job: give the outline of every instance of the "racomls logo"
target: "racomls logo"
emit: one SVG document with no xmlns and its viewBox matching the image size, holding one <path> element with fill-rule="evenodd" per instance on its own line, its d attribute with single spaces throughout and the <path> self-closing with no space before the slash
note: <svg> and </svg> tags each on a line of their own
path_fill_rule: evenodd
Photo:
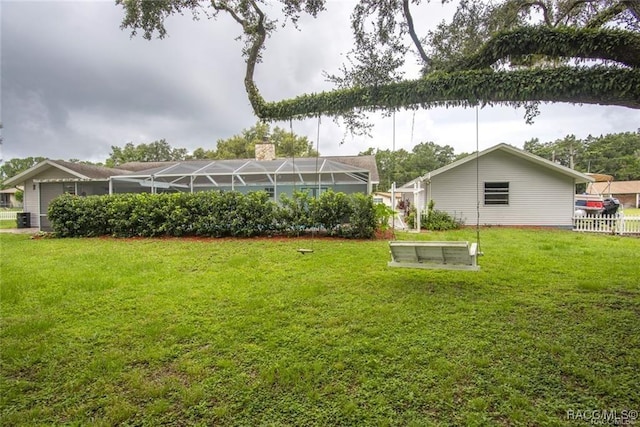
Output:
<svg viewBox="0 0 640 427">
<path fill-rule="evenodd" d="M 631 426 L 636 425 L 639 415 L 638 410 L 634 410 L 622 409 L 624 410 L 610 409 L 580 410 L 569 409 L 566 413 L 567 420 L 580 421 L 594 425 L 612 425 Z"/>
</svg>

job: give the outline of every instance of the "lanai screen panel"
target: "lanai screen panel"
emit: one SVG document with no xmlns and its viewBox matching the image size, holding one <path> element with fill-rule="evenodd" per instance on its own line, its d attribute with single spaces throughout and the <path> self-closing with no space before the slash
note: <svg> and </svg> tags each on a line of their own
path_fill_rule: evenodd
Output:
<svg viewBox="0 0 640 427">
<path fill-rule="evenodd" d="M 234 189 L 239 190 L 244 187 L 254 187 L 259 190 L 269 186 L 276 187 L 280 185 L 321 185 L 326 186 L 346 184 L 368 184 L 370 171 L 335 161 L 319 158 L 287 158 L 268 161 L 260 161 L 249 159 L 225 160 L 203 160 L 179 162 L 165 166 L 138 172 L 134 174 L 111 177 L 113 192 L 146 191 L 199 191 L 215 189 Z"/>
</svg>

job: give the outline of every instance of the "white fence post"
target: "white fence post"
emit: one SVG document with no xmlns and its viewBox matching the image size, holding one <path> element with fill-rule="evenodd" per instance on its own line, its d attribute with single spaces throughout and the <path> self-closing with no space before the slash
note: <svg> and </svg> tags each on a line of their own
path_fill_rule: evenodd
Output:
<svg viewBox="0 0 640 427">
<path fill-rule="evenodd" d="M 573 230 L 580 232 L 606 233 L 623 235 L 628 234 L 640 235 L 640 217 L 630 217 L 622 215 L 591 215 L 587 216 L 574 216 L 573 221 Z"/>
<path fill-rule="evenodd" d="M 0 211 L 0 220 L 6 221 L 10 221 L 17 220 L 17 211 Z"/>
</svg>

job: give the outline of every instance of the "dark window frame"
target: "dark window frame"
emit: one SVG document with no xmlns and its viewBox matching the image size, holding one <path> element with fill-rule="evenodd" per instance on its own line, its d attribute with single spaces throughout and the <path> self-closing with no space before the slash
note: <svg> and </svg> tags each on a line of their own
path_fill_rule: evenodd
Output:
<svg viewBox="0 0 640 427">
<path fill-rule="evenodd" d="M 63 183 L 63 193 L 66 194 L 76 195 L 77 193 L 77 184 L 75 183 Z"/>
<path fill-rule="evenodd" d="M 269 186 L 271 187 L 265 187 L 264 190 L 270 198 L 274 198 L 275 196 L 275 187 L 273 186 Z"/>
<path fill-rule="evenodd" d="M 510 187 L 509 182 L 501 181 L 493 181 L 489 182 L 484 182 L 484 206 L 508 206 L 510 201 Z"/>
</svg>

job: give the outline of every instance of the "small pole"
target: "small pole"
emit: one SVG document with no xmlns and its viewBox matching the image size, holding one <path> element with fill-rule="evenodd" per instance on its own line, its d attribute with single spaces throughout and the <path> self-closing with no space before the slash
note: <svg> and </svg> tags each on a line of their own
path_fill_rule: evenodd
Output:
<svg viewBox="0 0 640 427">
<path fill-rule="evenodd" d="M 317 132 L 316 143 L 316 154 L 315 163 L 316 177 L 318 181 L 318 186 L 316 198 L 320 196 L 322 185 L 321 173 L 318 169 L 318 162 L 320 153 L 319 153 L 320 131 L 321 120 L 321 116 L 319 113 L 318 118 Z"/>
<path fill-rule="evenodd" d="M 395 194 L 396 184 L 394 181 L 391 186 L 391 205 L 393 214 L 392 219 L 392 235 L 396 236 L 395 235 L 395 231 L 396 215 L 398 214 L 396 211 Z"/>
<path fill-rule="evenodd" d="M 421 231 L 421 212 L 422 210 L 420 204 L 418 200 L 420 188 L 420 180 L 417 180 L 414 184 L 414 201 L 416 209 L 416 218 L 417 232 L 420 233 Z"/>
<path fill-rule="evenodd" d="M 476 136 L 476 201 L 476 239 L 479 256 L 482 254 L 482 249 L 480 239 L 480 184 L 479 180 L 480 176 L 479 165 L 479 118 L 478 105 L 475 106 Z"/>
</svg>

